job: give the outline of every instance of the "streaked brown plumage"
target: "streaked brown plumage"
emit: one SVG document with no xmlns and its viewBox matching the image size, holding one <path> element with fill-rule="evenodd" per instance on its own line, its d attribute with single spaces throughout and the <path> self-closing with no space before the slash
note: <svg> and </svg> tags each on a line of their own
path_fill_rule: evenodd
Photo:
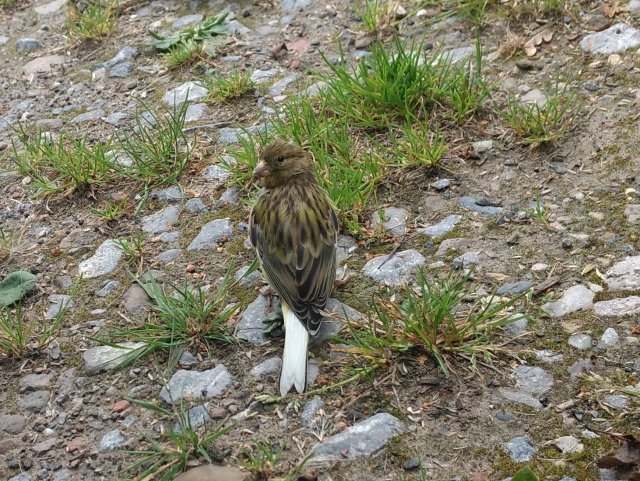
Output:
<svg viewBox="0 0 640 481">
<path fill-rule="evenodd" d="M 256 249 L 265 275 L 271 285 L 281 298 L 285 320 L 285 328 L 295 331 L 287 322 L 287 310 L 290 309 L 309 334 L 313 335 L 317 333 L 322 321 L 321 311 L 325 308 L 335 279 L 336 255 L 337 219 L 328 195 L 318 184 L 311 166 L 311 159 L 302 148 L 282 142 L 276 142 L 263 149 L 261 160 L 254 171 L 254 175 L 259 178 L 264 189 L 253 207 L 250 218 L 250 239 Z M 296 368 L 301 376 L 300 366 L 286 366 L 287 359 L 287 342 L 292 340 L 286 337 L 283 364 L 283 375 L 290 369 Z M 306 338 L 304 344 L 304 372 L 306 376 Z M 306 386 L 306 377 L 302 386 L 296 383 L 296 388 L 300 393 Z M 284 385 L 281 377 L 281 391 L 290 387 Z"/>
</svg>

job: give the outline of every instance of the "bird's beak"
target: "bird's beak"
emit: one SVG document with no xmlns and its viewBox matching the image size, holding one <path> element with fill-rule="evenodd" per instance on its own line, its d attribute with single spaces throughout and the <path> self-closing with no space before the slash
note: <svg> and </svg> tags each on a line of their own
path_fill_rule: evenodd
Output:
<svg viewBox="0 0 640 481">
<path fill-rule="evenodd" d="M 254 180 L 265 177 L 271 174 L 271 171 L 269 165 L 265 162 L 264 161 L 260 161 L 256 166 L 253 172 L 253 176 Z"/>
</svg>

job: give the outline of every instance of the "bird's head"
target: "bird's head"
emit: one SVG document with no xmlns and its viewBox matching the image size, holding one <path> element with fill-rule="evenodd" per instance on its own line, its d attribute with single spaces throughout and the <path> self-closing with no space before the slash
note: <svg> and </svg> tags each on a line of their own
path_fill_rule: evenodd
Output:
<svg viewBox="0 0 640 481">
<path fill-rule="evenodd" d="M 302 174 L 311 172 L 311 159 L 303 149 L 296 145 L 289 144 L 281 141 L 277 141 L 264 148 L 261 154 L 260 159 L 253 172 L 253 177 L 259 181 L 261 185 L 267 188 L 273 188 L 288 184 L 292 182 Z"/>
</svg>

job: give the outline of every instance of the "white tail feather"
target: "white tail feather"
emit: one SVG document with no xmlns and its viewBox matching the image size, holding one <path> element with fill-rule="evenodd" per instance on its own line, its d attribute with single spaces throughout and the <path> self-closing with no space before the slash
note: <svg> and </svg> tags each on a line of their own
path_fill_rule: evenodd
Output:
<svg viewBox="0 0 640 481">
<path fill-rule="evenodd" d="M 307 363 L 307 353 L 309 336 L 305 327 L 299 320 L 287 304 L 282 302 L 282 310 L 284 319 L 285 341 L 280 379 L 280 392 L 283 397 L 288 393 L 292 386 L 295 386 L 298 393 L 303 393 L 306 387 Z"/>
</svg>

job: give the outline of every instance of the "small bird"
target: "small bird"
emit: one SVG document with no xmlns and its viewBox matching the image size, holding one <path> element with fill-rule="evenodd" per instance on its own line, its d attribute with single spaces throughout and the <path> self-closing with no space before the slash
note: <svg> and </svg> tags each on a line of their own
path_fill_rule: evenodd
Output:
<svg viewBox="0 0 640 481">
<path fill-rule="evenodd" d="M 250 214 L 250 239 L 257 252 L 264 274 L 271 286 L 280 297 L 284 321 L 285 341 L 279 387 L 282 396 L 286 395 L 293 385 L 299 394 L 305 391 L 307 382 L 307 354 L 309 335 L 316 335 L 324 318 L 322 314 L 330 295 L 336 275 L 336 246 L 338 221 L 329 196 L 319 185 L 313 171 L 311 158 L 302 148 L 277 140 L 265 148 L 253 173 L 263 188 Z"/>
</svg>

